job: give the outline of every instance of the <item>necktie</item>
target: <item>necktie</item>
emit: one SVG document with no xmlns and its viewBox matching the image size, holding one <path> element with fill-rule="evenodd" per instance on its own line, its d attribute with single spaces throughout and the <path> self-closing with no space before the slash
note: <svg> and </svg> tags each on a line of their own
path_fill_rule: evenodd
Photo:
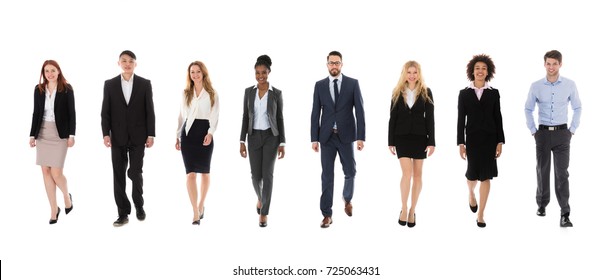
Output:
<svg viewBox="0 0 612 280">
<path fill-rule="evenodd" d="M 338 81 L 338 79 L 335 79 L 333 80 L 334 84 L 334 98 L 335 104 L 337 104 L 339 96 L 339 92 L 337 83 Z"/>
</svg>

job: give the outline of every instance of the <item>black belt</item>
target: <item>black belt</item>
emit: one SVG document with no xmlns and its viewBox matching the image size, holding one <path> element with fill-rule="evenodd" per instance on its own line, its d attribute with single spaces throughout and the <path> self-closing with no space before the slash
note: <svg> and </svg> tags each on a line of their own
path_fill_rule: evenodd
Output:
<svg viewBox="0 0 612 280">
<path fill-rule="evenodd" d="M 549 126 L 543 125 L 539 125 L 539 130 L 547 130 L 551 131 L 567 129 L 567 124 L 561 124 L 563 125 Z"/>
</svg>

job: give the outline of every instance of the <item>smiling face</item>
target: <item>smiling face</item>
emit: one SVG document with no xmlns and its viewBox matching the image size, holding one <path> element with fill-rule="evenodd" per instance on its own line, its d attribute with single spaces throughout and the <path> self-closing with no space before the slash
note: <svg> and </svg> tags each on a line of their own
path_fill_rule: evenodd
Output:
<svg viewBox="0 0 612 280">
<path fill-rule="evenodd" d="M 201 68 L 196 64 L 195 64 L 190 67 L 190 77 L 194 84 L 198 84 L 202 83 L 203 79 L 203 74 Z"/>
<path fill-rule="evenodd" d="M 419 74 L 417 68 L 413 66 L 412 66 L 408 68 L 406 74 L 406 81 L 409 85 L 410 87 L 414 87 L 419 78 Z"/>
<path fill-rule="evenodd" d="M 488 77 L 488 68 L 486 63 L 480 61 L 475 63 L 473 75 L 474 75 L 474 82 L 484 83 L 486 80 L 487 75 Z"/>
<path fill-rule="evenodd" d="M 124 55 L 121 55 L 118 63 L 124 73 L 130 75 L 134 73 L 134 70 L 137 65 L 136 60 L 126 54 L 122 54 Z"/>
<path fill-rule="evenodd" d="M 259 85 L 266 85 L 269 73 L 269 72 L 268 68 L 264 65 L 259 65 L 255 67 L 255 77 L 258 84 Z"/>
<path fill-rule="evenodd" d="M 60 73 L 58 69 L 54 66 L 50 64 L 49 64 L 44 67 L 44 76 L 47 81 L 51 83 L 57 83 L 57 80 Z"/>
<path fill-rule="evenodd" d="M 547 73 L 547 78 L 549 78 L 549 80 L 556 80 L 559 74 L 559 70 L 562 65 L 557 59 L 551 58 L 546 58 L 545 62 L 545 66 Z"/>
<path fill-rule="evenodd" d="M 328 71 L 332 77 L 336 77 L 341 73 L 342 63 L 340 56 L 332 55 L 330 55 L 327 62 Z"/>
</svg>

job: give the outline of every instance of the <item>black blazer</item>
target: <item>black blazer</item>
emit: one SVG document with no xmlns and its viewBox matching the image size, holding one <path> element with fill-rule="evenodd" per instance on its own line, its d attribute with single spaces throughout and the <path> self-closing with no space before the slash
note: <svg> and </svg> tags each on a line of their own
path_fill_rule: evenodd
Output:
<svg viewBox="0 0 612 280">
<path fill-rule="evenodd" d="M 63 92 L 56 92 L 54 105 L 55 123 L 58 131 L 59 137 L 63 139 L 67 138 L 71 135 L 75 135 L 76 121 L 74 95 L 72 87 L 68 85 Z M 37 138 L 43 121 L 45 102 L 46 97 L 44 92 L 41 93 L 37 85 L 34 90 L 34 105 L 30 135 Z"/>
<path fill-rule="evenodd" d="M 267 113 L 272 132 L 274 136 L 279 136 L 280 143 L 285 143 L 285 134 L 283 112 L 283 106 L 282 91 L 276 88 L 272 87 L 268 92 Z M 247 133 L 252 135 L 254 116 L 254 101 L 258 94 L 258 89 L 252 86 L 245 89 L 242 124 L 240 137 L 240 141 L 245 141 Z"/>
<path fill-rule="evenodd" d="M 111 136 L 112 145 L 126 146 L 129 140 L 130 144 L 137 145 L 145 144 L 148 136 L 155 136 L 155 116 L 153 103 L 151 81 L 134 74 L 133 86 L 129 104 L 126 103 L 121 84 L 121 75 L 105 81 L 104 88 L 104 94 L 101 115 L 102 120 L 101 123 L 103 136 Z"/>
<path fill-rule="evenodd" d="M 410 134 L 417 135 L 424 135 L 428 137 L 427 146 L 435 146 L 435 133 L 434 110 L 434 105 L 420 96 L 416 99 L 412 107 L 413 108 L 408 107 L 404 98 L 401 94 L 396 105 L 391 104 L 388 134 L 388 146 L 395 146 L 395 135 L 406 135 Z M 427 87 L 427 94 L 433 103 L 433 98 L 431 90 Z"/>
<path fill-rule="evenodd" d="M 465 136 L 474 132 L 481 131 L 496 135 L 497 143 L 505 143 L 501 111 L 500 108 L 500 99 L 499 90 L 492 88 L 485 88 L 479 101 L 474 89 L 466 88 L 460 91 L 458 101 L 457 145 L 461 144 L 465 144 Z"/>
</svg>

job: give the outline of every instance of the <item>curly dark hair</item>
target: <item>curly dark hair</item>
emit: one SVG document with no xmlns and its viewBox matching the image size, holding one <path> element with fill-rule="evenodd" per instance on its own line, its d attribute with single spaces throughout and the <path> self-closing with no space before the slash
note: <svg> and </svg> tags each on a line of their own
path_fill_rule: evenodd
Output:
<svg viewBox="0 0 612 280">
<path fill-rule="evenodd" d="M 470 81 L 474 81 L 475 79 L 473 72 L 474 74 L 474 68 L 476 63 L 478 62 L 482 62 L 486 64 L 488 73 L 486 78 L 485 79 L 486 82 L 490 81 L 494 76 L 495 72 L 495 66 L 492 60 L 488 55 L 484 54 L 480 54 L 478 55 L 474 55 L 472 59 L 468 62 L 466 72 L 467 76 Z"/>
</svg>

